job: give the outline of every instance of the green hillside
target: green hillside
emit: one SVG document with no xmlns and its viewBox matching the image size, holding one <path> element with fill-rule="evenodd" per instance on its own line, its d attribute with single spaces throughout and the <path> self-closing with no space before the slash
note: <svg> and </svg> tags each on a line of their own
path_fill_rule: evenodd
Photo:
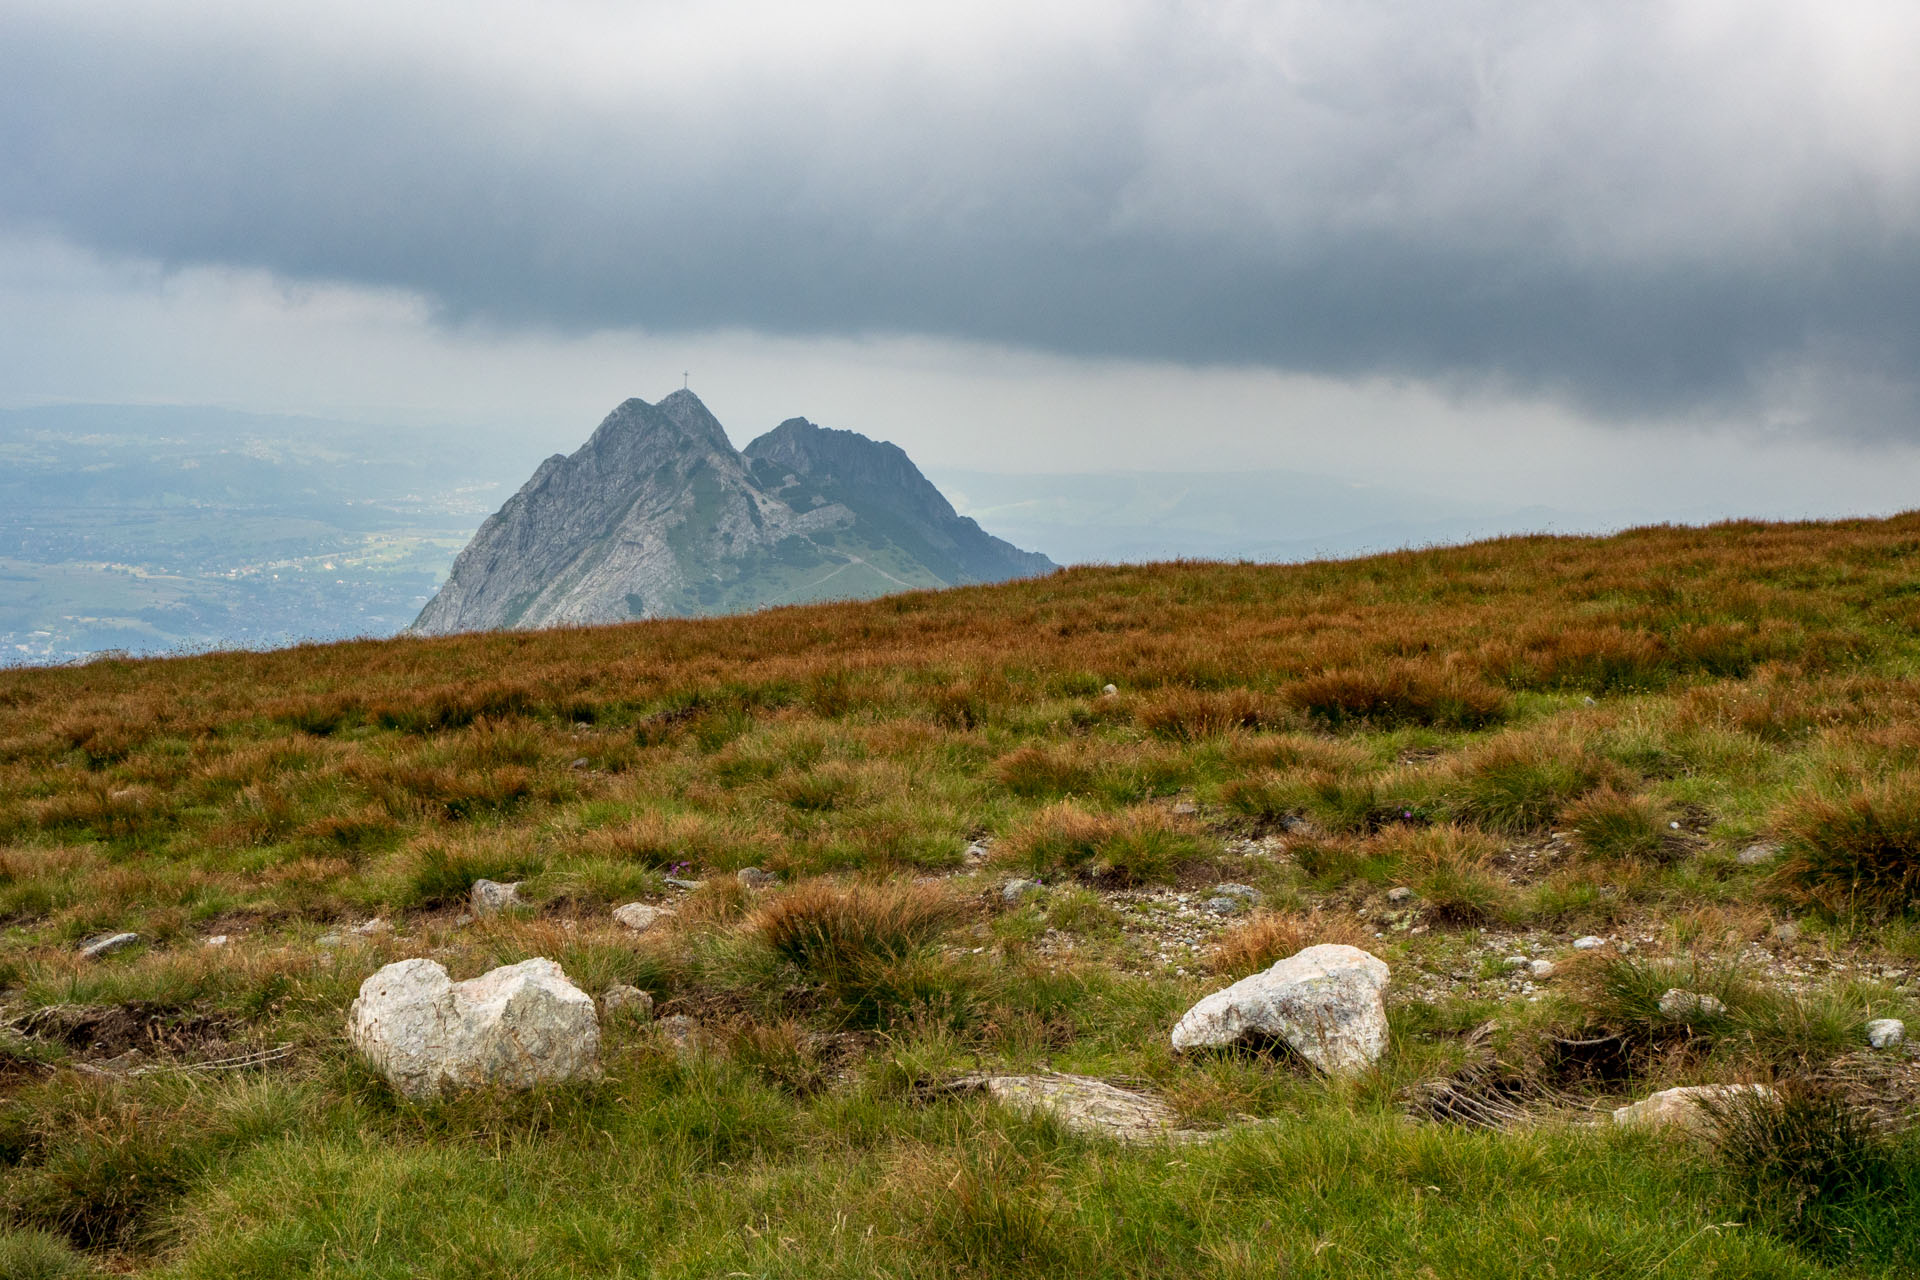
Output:
<svg viewBox="0 0 1920 1280">
<path fill-rule="evenodd" d="M 1868 1023 L 1920 1015 L 1920 516 L 1885 521 L 1644 529 L 1605 539 L 1523 538 L 1333 564 L 1132 566 L 733 617 L 377 641 L 0 673 L 0 1274 L 205 1276 L 1901 1277 L 1920 1268 L 1920 1063 L 1910 1043 L 1870 1047 Z M 542 956 L 598 1002 L 600 1078 L 407 1102 L 349 1044 L 347 1010 L 370 974 L 420 956 L 462 979 Z M 1352 1074 L 1323 1075 L 1293 1039 L 1175 1052 L 1169 1033 L 1200 999 L 1320 943 L 1359 947 L 1387 964 L 1385 1048 Z M 1617 1124 L 1611 1112 L 1671 1086 L 1760 1084 L 1686 1129 Z M 1105 1084 L 1142 1117 L 1133 1142 L 1031 1100 Z M 517 883 L 518 905 L 475 915 L 478 881 Z M 611 914 L 632 902 L 670 911 L 639 932 Z M 79 948 L 118 931 L 138 938 L 94 959 Z"/>
</svg>

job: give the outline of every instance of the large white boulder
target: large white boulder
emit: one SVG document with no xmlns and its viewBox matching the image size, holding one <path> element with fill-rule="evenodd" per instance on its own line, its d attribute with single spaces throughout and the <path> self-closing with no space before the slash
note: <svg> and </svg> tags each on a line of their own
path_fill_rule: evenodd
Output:
<svg viewBox="0 0 1920 1280">
<path fill-rule="evenodd" d="M 1177 1050 L 1230 1045 L 1250 1038 L 1278 1037 L 1321 1071 L 1336 1075 L 1362 1072 L 1382 1057 L 1389 1039 L 1383 992 L 1391 974 L 1386 962 L 1358 948 L 1339 944 L 1315 945 L 1200 1001 L 1182 1017 L 1172 1032 L 1172 1046 Z"/>
<path fill-rule="evenodd" d="M 524 1089 L 540 1082 L 597 1077 L 600 1034 L 593 999 L 572 984 L 555 961 L 539 958 L 495 969 L 470 981 L 454 983 L 439 963 L 418 957 L 387 965 L 365 980 L 349 1011 L 348 1031 L 354 1045 L 400 1094 L 416 1100 L 484 1086 Z"/>
</svg>

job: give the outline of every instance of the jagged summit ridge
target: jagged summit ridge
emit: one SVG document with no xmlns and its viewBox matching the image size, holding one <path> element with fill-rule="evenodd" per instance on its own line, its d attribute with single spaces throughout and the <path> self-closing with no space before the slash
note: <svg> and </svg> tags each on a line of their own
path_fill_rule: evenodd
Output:
<svg viewBox="0 0 1920 1280">
<path fill-rule="evenodd" d="M 997 581 L 1049 572 L 1053 562 L 993 537 L 955 510 L 897 446 L 794 418 L 735 451 L 720 423 L 693 392 L 681 389 L 654 404 L 632 398 L 615 407 L 574 455 L 553 455 L 479 530 L 411 629 L 426 634 L 736 612 L 774 604 L 880 595 L 897 590 Z"/>
</svg>

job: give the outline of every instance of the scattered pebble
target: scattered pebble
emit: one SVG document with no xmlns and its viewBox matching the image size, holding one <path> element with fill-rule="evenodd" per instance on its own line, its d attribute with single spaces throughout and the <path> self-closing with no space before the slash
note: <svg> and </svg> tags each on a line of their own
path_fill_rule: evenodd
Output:
<svg viewBox="0 0 1920 1280">
<path fill-rule="evenodd" d="M 772 887 L 778 883 L 778 876 L 758 867 L 745 867 L 736 872 L 736 878 L 742 886 L 754 890 Z"/>
<path fill-rule="evenodd" d="M 1410 900 L 1413 896 L 1412 888 L 1404 886 L 1397 886 L 1388 891 L 1387 897 L 1390 902 L 1399 903 Z"/>
<path fill-rule="evenodd" d="M 1535 959 L 1530 962 L 1528 967 L 1533 977 L 1543 979 L 1551 976 L 1555 970 L 1554 962 L 1544 959 Z"/>
<path fill-rule="evenodd" d="M 685 890 L 695 890 L 701 887 L 701 881 L 665 876 L 662 881 L 669 887 Z"/>
<path fill-rule="evenodd" d="M 324 949 L 335 949 L 342 945 L 345 940 L 341 933 L 330 931 L 320 936 L 316 941 L 317 946 Z"/>
<path fill-rule="evenodd" d="M 1598 948 L 1604 945 L 1604 938 L 1592 935 L 1588 935 L 1577 939 L 1571 944 L 1575 950 L 1590 950 Z"/>
<path fill-rule="evenodd" d="M 230 943 L 230 936 L 222 934 L 210 936 L 204 940 L 203 945 L 207 947 L 214 948 L 224 947 Z"/>
<path fill-rule="evenodd" d="M 568 767 L 573 770 L 586 770 L 589 766 L 589 760 L 585 757 L 580 757 L 571 761 Z"/>
<path fill-rule="evenodd" d="M 352 932 L 357 935 L 365 937 L 384 935 L 393 931 L 392 925 L 383 917 L 375 917 L 354 928 Z"/>
<path fill-rule="evenodd" d="M 1103 695 L 1111 697 L 1117 695 L 1118 691 L 1117 687 L 1114 683 L 1109 683 L 1104 686 L 1102 691 Z"/>
<path fill-rule="evenodd" d="M 1532 962 L 1528 956 L 1515 954 L 1506 957 L 1503 962 L 1503 966 L 1510 970 L 1525 968 L 1529 967 Z"/>
</svg>

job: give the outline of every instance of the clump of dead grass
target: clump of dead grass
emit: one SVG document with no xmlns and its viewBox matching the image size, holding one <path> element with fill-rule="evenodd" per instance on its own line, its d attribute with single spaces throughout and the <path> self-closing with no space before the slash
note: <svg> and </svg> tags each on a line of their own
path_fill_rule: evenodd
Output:
<svg viewBox="0 0 1920 1280">
<path fill-rule="evenodd" d="M 1820 794 L 1806 794 L 1786 804 L 1771 824 L 1781 837 L 1785 855 L 1769 882 L 1773 890 L 1792 905 L 1833 915 L 1880 920 L 1912 913 L 1920 900 L 1920 773 L 1906 773 L 1838 798 Z"/>
<path fill-rule="evenodd" d="M 1095 812 L 1068 800 L 1044 808 L 1016 830 L 996 850 L 997 860 L 1021 867 L 1034 876 L 1076 874 L 1122 884 L 1148 883 L 1168 880 L 1182 863 L 1209 856 L 1215 848 L 1197 825 L 1152 805 L 1137 805 L 1116 813 Z"/>
<path fill-rule="evenodd" d="M 1309 946 L 1327 943 L 1365 947 L 1371 945 L 1372 932 L 1358 916 L 1315 910 L 1308 912 L 1265 911 L 1254 915 L 1224 932 L 1209 949 L 1205 962 L 1210 972 L 1230 977 L 1242 977 L 1262 970 Z"/>
</svg>

